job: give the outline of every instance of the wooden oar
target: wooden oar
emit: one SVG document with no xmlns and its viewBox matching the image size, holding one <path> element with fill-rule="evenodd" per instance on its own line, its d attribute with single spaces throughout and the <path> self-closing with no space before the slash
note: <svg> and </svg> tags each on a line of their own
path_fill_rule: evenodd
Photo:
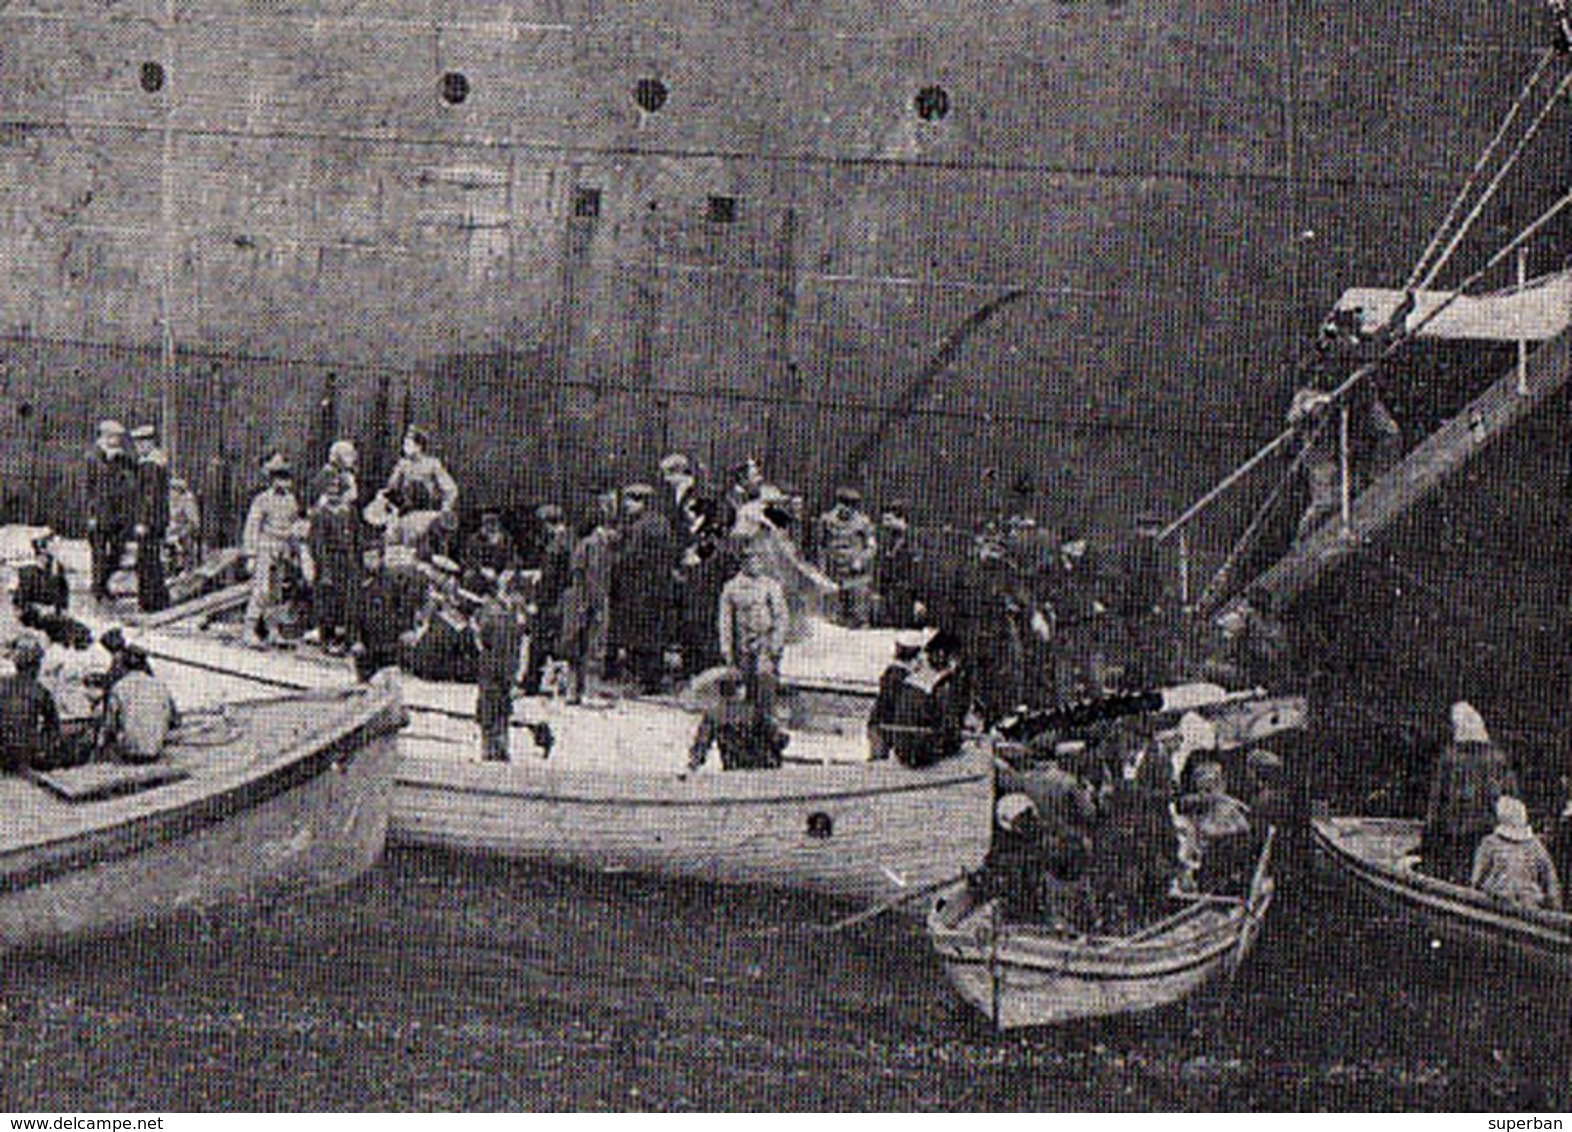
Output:
<svg viewBox="0 0 1572 1132">
<path fill-rule="evenodd" d="M 870 921 L 886 913 L 965 879 L 969 872 L 963 872 L 901 894 L 850 916 L 841 919 L 827 925 L 817 926 L 814 930 L 822 934 L 834 934 Z"/>
</svg>

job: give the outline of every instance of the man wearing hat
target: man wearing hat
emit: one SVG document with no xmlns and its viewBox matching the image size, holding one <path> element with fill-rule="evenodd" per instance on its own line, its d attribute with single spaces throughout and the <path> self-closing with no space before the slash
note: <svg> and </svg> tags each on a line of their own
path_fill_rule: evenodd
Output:
<svg viewBox="0 0 1572 1132">
<path fill-rule="evenodd" d="M 622 491 L 624 523 L 613 570 L 611 618 L 612 649 L 625 649 L 629 667 L 642 692 L 654 695 L 661 690 L 664 672 L 664 655 L 669 635 L 668 616 L 672 606 L 673 573 L 677 564 L 675 541 L 665 514 L 651 505 L 655 495 L 653 486 L 636 482 Z"/>
<path fill-rule="evenodd" d="M 1483 838 L 1474 855 L 1470 881 L 1470 886 L 1515 907 L 1558 912 L 1563 910 L 1563 892 L 1551 856 L 1532 830 L 1526 807 L 1518 798 L 1504 794 L 1495 803 L 1496 824 L 1492 832 Z"/>
<path fill-rule="evenodd" d="M 157 445 L 156 429 L 150 423 L 133 428 L 131 433 L 136 453 L 136 502 L 134 534 L 137 544 L 136 560 L 139 609 L 144 612 L 156 612 L 167 607 L 170 599 L 166 584 L 163 558 L 164 542 L 169 524 L 170 474 L 166 455 Z"/>
<path fill-rule="evenodd" d="M 860 507 L 862 494 L 854 487 L 844 486 L 836 491 L 836 505 L 818 518 L 818 540 L 821 568 L 838 587 L 832 607 L 832 621 L 849 628 L 864 628 L 868 625 L 872 599 L 873 568 L 877 549 L 877 540 L 873 521 Z"/>
<path fill-rule="evenodd" d="M 86 648 L 91 642 L 91 633 L 87 628 L 67 615 L 69 603 L 69 583 L 64 568 L 54 554 L 54 532 L 46 528 L 31 540 L 35 558 L 33 563 L 23 565 L 17 571 L 17 582 L 11 598 L 21 625 L 43 632 L 51 641 L 68 644 L 75 648 Z"/>
<path fill-rule="evenodd" d="M 42 769 L 57 765 L 61 743 L 61 730 L 58 710 L 52 694 L 38 681 L 44 655 L 44 644 L 34 634 L 26 633 L 15 639 L 10 645 L 10 656 L 15 669 L 14 674 L 0 677 L 0 771 L 15 772 L 34 767 Z"/>
<path fill-rule="evenodd" d="M 135 521 L 137 468 L 126 448 L 126 429 L 116 420 L 105 420 L 99 423 L 97 439 L 87 458 L 87 528 L 92 560 L 91 594 L 100 601 L 109 601 L 109 580 L 119 567 Z"/>
<path fill-rule="evenodd" d="M 278 637 L 277 615 L 282 598 L 285 567 L 294 549 L 300 510 L 293 488 L 292 470 L 287 458 L 275 451 L 262 463 L 269 485 L 255 496 L 248 511 L 242 537 L 242 548 L 250 564 L 251 590 L 245 613 L 245 640 L 248 645 L 263 646 L 264 640 L 259 629 L 272 641 Z"/>
<path fill-rule="evenodd" d="M 528 630 L 528 657 L 524 680 L 525 695 L 540 695 L 546 663 L 555 653 L 562 622 L 562 601 L 569 582 L 569 570 L 573 547 L 573 539 L 562 508 L 555 504 L 542 504 L 534 512 L 544 531 L 539 578 L 535 587 Z"/>
</svg>

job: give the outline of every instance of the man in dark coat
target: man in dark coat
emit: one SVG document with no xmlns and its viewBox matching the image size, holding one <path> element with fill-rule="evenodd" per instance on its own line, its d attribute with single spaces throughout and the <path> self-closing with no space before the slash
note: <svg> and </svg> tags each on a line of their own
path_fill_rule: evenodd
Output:
<svg viewBox="0 0 1572 1132">
<path fill-rule="evenodd" d="M 165 539 L 169 523 L 170 474 L 166 454 L 158 447 L 155 427 L 146 424 L 136 427 L 131 433 L 136 453 L 136 489 L 134 537 L 137 543 L 136 563 L 139 607 L 143 612 L 155 612 L 168 607 L 170 598 L 166 585 L 163 555 Z"/>
<path fill-rule="evenodd" d="M 125 446 L 126 432 L 118 421 L 106 420 L 99 423 L 97 440 L 87 457 L 87 529 L 92 558 L 91 593 L 99 601 L 109 601 L 109 581 L 119 565 L 135 523 L 137 468 Z"/>
<path fill-rule="evenodd" d="M 363 551 L 364 575 L 356 597 L 353 654 L 358 678 L 366 682 L 381 669 L 397 666 L 401 648 L 407 636 L 412 636 L 416 618 L 426 599 L 426 580 L 413 565 L 413 553 L 406 548 L 396 548 L 408 559 L 403 566 L 392 568 L 384 560 L 384 548 L 380 542 L 373 541 L 366 544 Z"/>
<path fill-rule="evenodd" d="M 325 479 L 322 491 L 310 513 L 309 544 L 316 574 L 311 590 L 313 618 L 323 646 L 331 653 L 339 654 L 349 646 L 352 635 L 352 608 L 361 583 L 363 528 L 361 516 L 352 504 L 353 479 L 339 478 Z"/>
<path fill-rule="evenodd" d="M 874 568 L 876 623 L 881 627 L 909 629 L 918 625 L 918 600 L 916 590 L 916 561 L 904 508 L 898 505 L 890 505 L 882 513 L 877 534 L 877 550 Z"/>
<path fill-rule="evenodd" d="M 949 631 L 941 631 L 931 638 L 924 650 L 923 661 L 903 682 L 886 729 L 892 753 L 903 764 L 912 767 L 927 766 L 960 753 L 967 705 L 959 677 L 960 661 L 960 640 Z"/>
<path fill-rule="evenodd" d="M 615 640 L 625 649 L 631 671 L 644 694 L 660 692 L 664 671 L 664 653 L 668 638 L 667 624 L 672 601 L 673 571 L 676 563 L 674 541 L 670 525 L 662 511 L 650 506 L 654 493 L 649 485 L 634 484 L 623 490 L 624 528 L 616 559 L 612 586 L 612 629 Z"/>
<path fill-rule="evenodd" d="M 543 525 L 546 535 L 540 562 L 540 576 L 534 591 L 533 610 L 529 624 L 529 656 L 524 682 L 525 695 L 541 695 L 543 676 L 547 660 L 555 654 L 562 623 L 562 602 L 569 583 L 571 559 L 574 541 L 562 508 L 554 504 L 545 504 L 536 509 L 537 517 Z"/>
<path fill-rule="evenodd" d="M 16 589 L 13 593 L 13 605 L 23 626 L 41 631 L 53 642 L 67 644 L 74 648 L 85 648 L 92 643 L 92 635 L 86 626 L 70 617 L 66 612 L 69 605 L 69 583 L 64 568 L 53 552 L 54 533 L 46 529 L 33 539 L 35 561 L 18 568 Z"/>
<path fill-rule="evenodd" d="M 482 511 L 479 528 L 469 536 L 464 545 L 461 563 L 466 570 L 489 570 L 500 578 L 518 569 L 520 560 L 516 545 L 502 523 L 501 509 L 489 507 Z"/>
<path fill-rule="evenodd" d="M 515 609 L 504 599 L 502 579 L 483 567 L 471 581 L 472 586 L 485 590 L 481 606 L 474 616 L 472 629 L 477 650 L 477 720 L 482 734 L 483 758 L 488 761 L 508 761 L 510 757 L 510 727 L 514 690 L 517 682 L 524 634 L 522 624 Z"/>
</svg>

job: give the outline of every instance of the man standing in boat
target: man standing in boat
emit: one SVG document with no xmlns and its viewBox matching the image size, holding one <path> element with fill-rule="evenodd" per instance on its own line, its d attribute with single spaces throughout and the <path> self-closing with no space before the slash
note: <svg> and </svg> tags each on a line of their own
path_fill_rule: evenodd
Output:
<svg viewBox="0 0 1572 1132">
<path fill-rule="evenodd" d="M 439 459 L 428 452 L 429 434 L 421 426 L 413 425 L 406 431 L 401 457 L 392 472 L 382 494 L 398 513 L 392 528 L 396 541 L 415 548 L 420 557 L 427 558 L 441 551 L 444 532 L 454 521 L 458 490 L 456 482 Z"/>
<path fill-rule="evenodd" d="M 624 523 L 616 555 L 612 588 L 612 633 L 618 645 L 624 650 L 631 675 L 644 694 L 658 694 L 662 686 L 676 555 L 672 529 L 663 511 L 650 505 L 655 494 L 652 486 L 638 482 L 622 489 Z"/>
<path fill-rule="evenodd" d="M 774 726 L 776 693 L 789 622 L 789 612 L 783 587 L 779 581 L 764 572 L 764 554 L 755 546 L 746 552 L 741 572 L 723 586 L 719 604 L 719 645 L 725 663 L 739 671 L 757 720 L 767 726 Z"/>
<path fill-rule="evenodd" d="M 818 519 L 819 552 L 821 567 L 838 588 L 834 598 L 832 620 L 843 627 L 861 629 L 869 624 L 872 601 L 873 567 L 877 550 L 877 540 L 873 521 L 860 507 L 862 494 L 854 487 L 844 486 L 836 491 L 836 505 Z"/>
<path fill-rule="evenodd" d="M 251 590 L 245 613 L 244 631 L 246 644 L 259 647 L 264 643 L 260 630 L 276 642 L 278 635 L 277 617 L 282 598 L 283 576 L 288 557 L 293 552 L 301 510 L 293 490 L 292 470 L 288 460 L 279 452 L 273 452 L 263 464 L 269 483 L 252 501 L 243 530 L 242 546 L 251 567 Z"/>
<path fill-rule="evenodd" d="M 96 442 L 88 457 L 87 486 L 87 528 L 92 560 L 91 593 L 100 602 L 109 602 L 109 582 L 119 565 L 134 524 L 136 499 L 136 467 L 125 447 L 126 434 L 123 425 L 113 419 L 100 422 Z"/>
<path fill-rule="evenodd" d="M 1505 753 L 1492 742 L 1483 719 L 1473 705 L 1459 700 L 1449 709 L 1454 738 L 1440 753 L 1433 776 L 1420 849 L 1426 872 L 1458 884 L 1468 884 L 1476 848 L 1496 826 L 1496 803 L 1502 795 L 1518 795 L 1517 779 Z"/>
<path fill-rule="evenodd" d="M 152 424 L 142 424 L 133 429 L 131 434 L 136 454 L 136 495 L 134 536 L 137 542 L 136 563 L 139 609 L 146 614 L 167 608 L 170 598 L 165 582 L 164 545 L 170 517 L 170 475 L 167 456 L 158 445 L 156 429 Z"/>
<path fill-rule="evenodd" d="M 569 570 L 573 546 L 573 539 L 561 507 L 555 504 L 543 504 L 536 509 L 536 517 L 545 529 L 545 540 L 540 563 L 540 575 L 535 587 L 529 624 L 528 662 L 524 682 L 524 693 L 531 696 L 540 695 L 547 660 L 556 654 L 558 637 L 562 622 L 562 602 L 569 583 Z"/>
</svg>

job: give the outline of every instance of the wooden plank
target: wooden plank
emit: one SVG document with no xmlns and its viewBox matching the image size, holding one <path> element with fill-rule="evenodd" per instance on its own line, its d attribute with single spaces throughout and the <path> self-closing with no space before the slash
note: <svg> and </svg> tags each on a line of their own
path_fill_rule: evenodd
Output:
<svg viewBox="0 0 1572 1132">
<path fill-rule="evenodd" d="M 1527 363 L 1526 393 L 1519 391 L 1519 372 L 1515 365 L 1463 410 L 1448 421 L 1352 502 L 1348 533 L 1344 533 L 1340 516 L 1333 516 L 1309 536 L 1301 540 L 1224 607 L 1222 617 L 1242 606 L 1244 592 L 1264 591 L 1281 600 L 1291 599 L 1311 587 L 1322 575 L 1381 532 L 1467 464 L 1493 440 L 1518 423 L 1566 384 L 1572 364 L 1572 333 L 1565 332 L 1536 351 Z"/>
<path fill-rule="evenodd" d="M 137 619 L 136 623 L 142 627 L 155 628 L 198 617 L 205 614 L 221 612 L 243 605 L 250 595 L 250 582 L 242 582 L 227 587 L 191 601 Z"/>
</svg>

